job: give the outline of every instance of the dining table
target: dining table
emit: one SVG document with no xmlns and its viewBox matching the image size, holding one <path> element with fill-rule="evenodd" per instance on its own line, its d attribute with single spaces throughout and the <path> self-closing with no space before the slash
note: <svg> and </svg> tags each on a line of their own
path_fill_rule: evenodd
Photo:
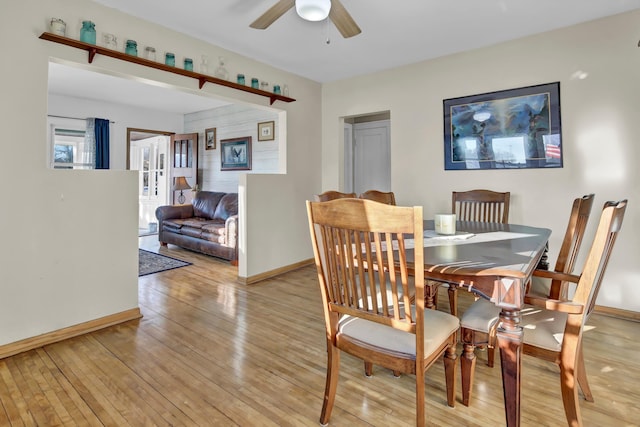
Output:
<svg viewBox="0 0 640 427">
<path fill-rule="evenodd" d="M 433 220 L 425 220 L 424 225 L 423 245 L 424 249 L 424 272 L 425 280 L 439 281 L 461 289 L 465 289 L 492 302 L 501 309 L 499 325 L 497 331 L 497 342 L 500 352 L 506 422 L 508 427 L 520 426 L 520 403 L 523 333 L 520 323 L 526 285 L 539 262 L 545 253 L 551 230 L 543 228 L 522 225 L 495 223 L 456 221 L 455 235 L 442 235 L 435 233 Z M 411 260 L 413 250 L 409 250 L 406 255 Z"/>
</svg>

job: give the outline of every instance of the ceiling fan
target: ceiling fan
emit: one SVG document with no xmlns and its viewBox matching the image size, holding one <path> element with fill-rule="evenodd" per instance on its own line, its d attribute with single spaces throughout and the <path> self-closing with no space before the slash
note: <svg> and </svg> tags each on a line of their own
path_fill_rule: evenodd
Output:
<svg viewBox="0 0 640 427">
<path fill-rule="evenodd" d="M 320 21 L 324 19 L 328 16 L 345 39 L 361 33 L 361 30 L 339 0 L 280 0 L 253 22 L 249 27 L 257 29 L 265 29 L 278 19 L 295 5 L 296 11 L 301 18 L 311 21 Z"/>
</svg>

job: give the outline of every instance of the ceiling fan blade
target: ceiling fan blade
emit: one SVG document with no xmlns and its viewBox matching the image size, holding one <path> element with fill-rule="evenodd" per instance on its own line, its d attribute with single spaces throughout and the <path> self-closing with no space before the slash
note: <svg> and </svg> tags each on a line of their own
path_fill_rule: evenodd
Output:
<svg viewBox="0 0 640 427">
<path fill-rule="evenodd" d="M 361 30 L 348 12 L 339 0 L 331 0 L 331 7 L 329 17 L 337 28 L 344 38 L 352 37 L 361 33 Z"/>
<path fill-rule="evenodd" d="M 252 23 L 250 25 L 251 28 L 260 29 L 265 29 L 268 27 L 290 9 L 295 5 L 295 0 L 280 0 L 259 17 Z"/>
</svg>

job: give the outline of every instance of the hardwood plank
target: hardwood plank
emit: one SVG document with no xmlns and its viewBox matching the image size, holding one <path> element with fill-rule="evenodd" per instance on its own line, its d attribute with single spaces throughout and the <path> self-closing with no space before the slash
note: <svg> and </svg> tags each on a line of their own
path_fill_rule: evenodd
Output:
<svg viewBox="0 0 640 427">
<path fill-rule="evenodd" d="M 36 349 L 37 356 L 42 363 L 41 370 L 42 375 L 50 385 L 51 390 L 46 394 L 50 404 L 57 410 L 64 425 L 73 424 L 79 426 L 89 426 L 98 424 L 99 420 L 87 405 L 64 375 L 58 369 L 44 349 Z"/>
<path fill-rule="evenodd" d="M 16 358 L 6 360 L 0 361 L 0 378 L 3 380 L 0 383 L 0 398 L 4 412 L 4 417 L 8 422 L 9 425 L 16 426 L 23 426 L 27 424 L 34 424 L 33 420 L 28 412 L 26 401 L 19 386 L 15 380 L 12 373 L 15 365 Z M 25 423 L 24 417 L 28 417 Z"/>
</svg>

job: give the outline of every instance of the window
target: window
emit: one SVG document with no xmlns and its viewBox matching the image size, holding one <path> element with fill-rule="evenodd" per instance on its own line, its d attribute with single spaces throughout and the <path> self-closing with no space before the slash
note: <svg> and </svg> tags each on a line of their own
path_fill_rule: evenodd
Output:
<svg viewBox="0 0 640 427">
<path fill-rule="evenodd" d="M 52 167 L 55 169 L 94 169 L 94 162 L 91 155 L 91 151 L 87 146 L 85 139 L 85 131 L 70 129 L 53 128 L 54 139 L 53 146 L 53 158 Z"/>
<path fill-rule="evenodd" d="M 76 120 L 56 119 L 56 123 L 50 123 L 50 167 L 54 169 L 95 169 L 95 143 L 93 138 L 86 138 L 86 122 L 83 120 Z"/>
</svg>

